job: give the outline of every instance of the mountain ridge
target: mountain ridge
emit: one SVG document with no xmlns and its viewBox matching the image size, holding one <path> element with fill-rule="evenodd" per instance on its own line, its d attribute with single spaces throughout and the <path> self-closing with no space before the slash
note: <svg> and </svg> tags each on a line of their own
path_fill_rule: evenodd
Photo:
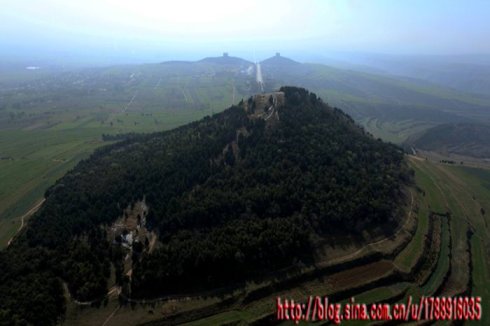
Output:
<svg viewBox="0 0 490 326">
<path fill-rule="evenodd" d="M 249 61 L 239 57 L 230 56 L 226 53 L 224 53 L 223 56 L 219 57 L 207 57 L 197 61 L 198 62 L 205 62 L 219 64 L 227 64 L 232 65 L 237 64 L 244 65 L 251 64 L 253 63 Z"/>
<path fill-rule="evenodd" d="M 278 53 L 274 56 L 263 60 L 260 63 L 264 65 L 285 66 L 289 66 L 300 65 L 301 63 L 289 58 L 282 56 Z"/>
</svg>

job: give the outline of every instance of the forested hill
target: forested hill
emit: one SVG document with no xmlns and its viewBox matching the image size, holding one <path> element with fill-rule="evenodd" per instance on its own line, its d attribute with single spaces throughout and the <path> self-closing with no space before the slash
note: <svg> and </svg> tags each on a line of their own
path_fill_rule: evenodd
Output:
<svg viewBox="0 0 490 326">
<path fill-rule="evenodd" d="M 8 323 L 53 324 L 64 313 L 63 281 L 73 297 L 83 302 L 106 295 L 111 262 L 116 268 L 116 277 L 127 296 L 144 297 L 178 293 L 229 285 L 303 261 L 307 263 L 314 259 L 315 239 L 326 238 L 333 233 L 355 234 L 383 224 L 394 227 L 399 205 L 403 199 L 402 187 L 412 179 L 400 149 L 372 138 L 339 109 L 331 108 L 314 94 L 299 88 L 283 87 L 280 92 L 255 97 L 214 115 L 171 131 L 146 135 L 133 135 L 124 140 L 96 151 L 88 160 L 83 161 L 47 191 L 45 203 L 32 219 L 24 231 L 7 250 L 0 253 L 0 320 Z M 149 254 L 145 246 L 133 247 L 132 281 L 122 277 L 120 267 L 124 258 L 119 245 L 108 240 L 107 230 L 123 213 L 123 208 L 144 199 L 149 208 L 147 226 L 158 234 L 159 245 Z"/>
</svg>

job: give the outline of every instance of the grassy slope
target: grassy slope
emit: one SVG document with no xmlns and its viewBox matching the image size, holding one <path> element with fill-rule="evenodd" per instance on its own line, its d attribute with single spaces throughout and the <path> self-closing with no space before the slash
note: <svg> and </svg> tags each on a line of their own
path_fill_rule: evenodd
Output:
<svg viewBox="0 0 490 326">
<path fill-rule="evenodd" d="M 471 196 L 472 209 L 470 215 L 482 221 L 484 226 L 480 223 L 480 227 L 473 237 L 471 247 L 473 263 L 473 282 L 474 282 L 472 295 L 477 295 L 482 297 L 483 303 L 483 320 L 486 324 L 490 323 L 490 317 L 488 313 L 490 310 L 490 267 L 489 263 L 490 259 L 490 253 L 488 248 L 490 247 L 490 230 L 488 226 L 489 222 L 488 215 L 482 216 L 478 209 L 484 208 L 487 213 L 490 208 L 490 170 L 486 170 L 462 167 L 449 167 L 452 173 L 461 179 L 465 181 L 464 187 L 461 187 L 461 191 L 467 193 L 467 197 Z"/>
<path fill-rule="evenodd" d="M 424 198 L 419 199 L 419 206 L 417 214 L 418 222 L 418 226 L 415 234 L 412 240 L 396 258 L 394 261 L 395 265 L 402 270 L 408 271 L 416 258 L 420 255 L 423 248 L 424 239 L 428 231 L 429 225 L 429 212 L 425 203 Z"/>
<path fill-rule="evenodd" d="M 449 267 L 450 262 L 448 257 L 449 249 L 449 244 L 450 240 L 449 235 L 448 224 L 443 220 L 442 227 L 442 235 L 441 250 L 438 262 L 433 272 L 425 285 L 420 289 L 422 294 L 428 295 L 434 293 L 444 277 Z"/>
<path fill-rule="evenodd" d="M 414 139 L 410 141 L 415 147 L 426 150 L 432 151 L 436 151 L 440 153 L 446 153 L 446 152 L 473 157 L 485 158 L 490 157 L 490 125 L 475 123 L 459 123 L 457 124 L 444 124 L 431 128 Z"/>
</svg>

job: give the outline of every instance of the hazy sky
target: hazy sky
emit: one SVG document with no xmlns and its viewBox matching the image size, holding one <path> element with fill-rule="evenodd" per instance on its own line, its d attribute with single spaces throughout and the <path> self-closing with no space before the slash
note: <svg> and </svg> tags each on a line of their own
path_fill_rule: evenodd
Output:
<svg viewBox="0 0 490 326">
<path fill-rule="evenodd" d="M 225 51 L 252 59 L 254 52 L 259 56 L 278 51 L 320 53 L 334 50 L 384 53 L 431 54 L 490 53 L 490 1 L 470 0 L 369 0 L 317 1 L 300 0 L 286 1 L 248 0 L 244 1 L 222 0 L 193 1 L 181 0 L 0 0 L 0 55 L 8 56 L 13 54 L 28 58 L 48 54 L 56 54 L 69 56 L 112 57 L 130 57 L 151 60 L 175 58 L 197 59 L 203 55 L 217 55 Z"/>
</svg>

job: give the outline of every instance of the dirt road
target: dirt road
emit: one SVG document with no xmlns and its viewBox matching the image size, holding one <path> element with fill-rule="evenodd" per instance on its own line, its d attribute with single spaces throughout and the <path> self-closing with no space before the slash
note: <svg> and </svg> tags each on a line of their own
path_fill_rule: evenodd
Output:
<svg viewBox="0 0 490 326">
<path fill-rule="evenodd" d="M 36 212 L 44 202 L 45 200 L 45 198 L 44 198 L 34 206 L 27 212 L 22 216 L 21 217 L 21 224 L 18 229 L 16 233 L 11 237 L 7 243 L 7 247 L 10 245 L 13 240 L 19 233 L 23 228 L 25 225 L 25 218 L 29 217 L 30 216 Z"/>
</svg>

